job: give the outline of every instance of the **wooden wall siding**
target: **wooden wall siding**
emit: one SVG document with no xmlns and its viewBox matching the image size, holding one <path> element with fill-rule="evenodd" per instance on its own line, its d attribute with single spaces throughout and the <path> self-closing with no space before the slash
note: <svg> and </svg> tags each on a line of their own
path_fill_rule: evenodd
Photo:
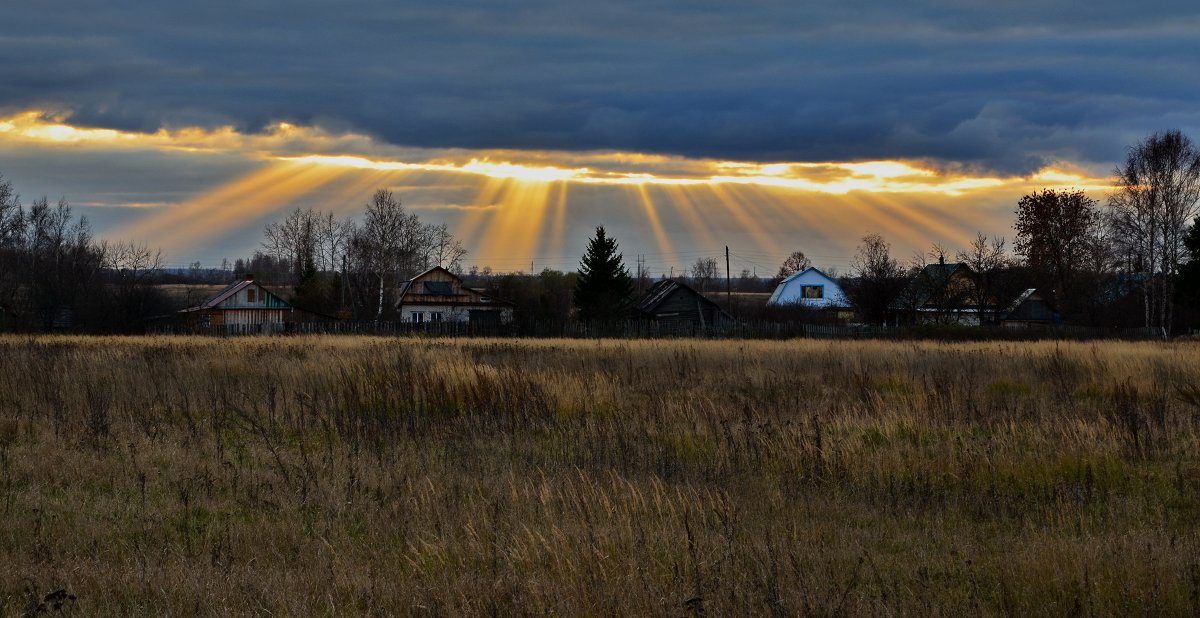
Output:
<svg viewBox="0 0 1200 618">
<path fill-rule="evenodd" d="M 1036 293 L 1025 300 L 1011 313 L 1005 319 L 1008 321 L 1019 321 L 1048 322 L 1053 320 L 1054 312 L 1052 308 L 1043 297 Z"/>
<path fill-rule="evenodd" d="M 710 303 L 683 288 L 678 288 L 657 306 L 654 318 L 663 322 L 690 322 L 710 326 L 723 319 L 718 308 Z"/>
<path fill-rule="evenodd" d="M 455 306 L 468 305 L 492 305 L 491 300 L 484 301 L 484 294 L 472 289 L 463 287 L 460 279 L 445 270 L 435 268 L 420 275 L 412 280 L 401 302 L 402 305 L 451 305 Z M 453 293 L 450 295 L 425 293 L 425 282 L 447 282 L 451 284 Z"/>
<path fill-rule="evenodd" d="M 201 312 L 190 321 L 197 324 L 203 322 L 204 316 L 208 316 L 210 323 L 215 326 L 238 325 L 283 324 L 289 311 L 285 309 L 212 309 Z"/>
<path fill-rule="evenodd" d="M 240 325 L 278 323 L 282 323 L 285 321 L 286 311 L 282 309 L 268 309 L 264 310 L 248 309 L 232 309 L 224 311 L 224 324 L 229 325 L 236 324 Z"/>
</svg>

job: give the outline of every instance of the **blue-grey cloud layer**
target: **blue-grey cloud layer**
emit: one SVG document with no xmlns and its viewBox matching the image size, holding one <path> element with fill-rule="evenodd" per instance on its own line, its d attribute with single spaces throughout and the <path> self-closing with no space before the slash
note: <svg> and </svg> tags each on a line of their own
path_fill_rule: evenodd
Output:
<svg viewBox="0 0 1200 618">
<path fill-rule="evenodd" d="M 1156 129 L 1200 130 L 1200 10 L 1194 2 L 1056 2 L 1012 1 L 747 2 L 619 0 L 592 3 L 536 0 L 309 2 L 290 0 L 75 2 L 30 2 L 5 8 L 0 43 L 0 109 L 44 107 L 76 110 L 75 122 L 147 131 L 166 126 L 232 124 L 250 132 L 279 119 L 365 132 L 392 143 L 427 147 L 616 149 L 747 160 L 812 160 L 925 157 L 1008 171 L 1028 171 L 1053 156 L 1111 166 L 1129 143 Z"/>
</svg>

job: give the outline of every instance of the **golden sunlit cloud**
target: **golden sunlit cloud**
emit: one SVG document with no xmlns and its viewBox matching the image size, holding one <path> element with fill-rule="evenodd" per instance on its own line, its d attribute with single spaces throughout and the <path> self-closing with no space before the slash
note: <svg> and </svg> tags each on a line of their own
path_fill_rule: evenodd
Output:
<svg viewBox="0 0 1200 618">
<path fill-rule="evenodd" d="M 229 127 L 162 129 L 149 134 L 70 125 L 68 115 L 31 110 L 0 118 L 0 142 L 97 151 L 144 150 L 229 154 L 255 162 L 257 170 L 178 205 L 142 205 L 149 212 L 122 231 L 122 236 L 150 241 L 180 252 L 285 208 L 309 192 L 325 187 L 339 203 L 359 203 L 375 189 L 434 175 L 434 184 L 452 176 L 475 193 L 475 199 L 441 204 L 442 211 L 456 213 L 455 233 L 480 257 L 507 256 L 515 260 L 562 251 L 576 189 L 611 190 L 614 202 L 625 204 L 625 215 L 640 220 L 662 255 L 674 255 L 684 239 L 705 247 L 718 246 L 718 236 L 734 228 L 768 254 L 786 252 L 792 241 L 781 237 L 781 221 L 818 237 L 858 236 L 866 229 L 890 231 L 910 244 L 932 234 L 943 238 L 960 236 L 973 225 L 982 230 L 971 214 L 929 204 L 1008 192 L 1018 196 L 1030 187 L 1071 187 L 1091 191 L 1108 190 L 1109 181 L 1065 164 L 1046 168 L 1029 177 L 1007 177 L 941 170 L 920 161 L 780 162 L 739 162 L 626 152 L 584 152 L 407 148 L 385 144 L 359 133 L 338 133 L 281 122 L 249 135 Z"/>
</svg>

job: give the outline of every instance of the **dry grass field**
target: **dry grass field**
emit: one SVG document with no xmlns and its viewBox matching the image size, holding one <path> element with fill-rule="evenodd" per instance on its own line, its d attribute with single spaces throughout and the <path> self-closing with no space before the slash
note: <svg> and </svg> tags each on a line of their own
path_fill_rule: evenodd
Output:
<svg viewBox="0 0 1200 618">
<path fill-rule="evenodd" d="M 0 348 L 0 615 L 66 610 L 78 614 L 465 615 L 1196 615 L 1200 607 L 1200 348 L 1194 343 L 1005 343 L 467 340 L 311 337 L 242 339 L 6 337 Z"/>
</svg>

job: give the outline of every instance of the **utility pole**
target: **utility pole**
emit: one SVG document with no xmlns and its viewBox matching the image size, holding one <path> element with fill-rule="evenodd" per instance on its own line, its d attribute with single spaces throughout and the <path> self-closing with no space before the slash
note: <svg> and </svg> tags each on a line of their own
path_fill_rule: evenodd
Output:
<svg viewBox="0 0 1200 618">
<path fill-rule="evenodd" d="M 727 306 L 730 312 L 732 312 L 731 291 L 731 282 L 730 259 L 729 248 L 725 245 L 725 253 L 727 274 L 726 281 L 727 302 Z"/>
</svg>

